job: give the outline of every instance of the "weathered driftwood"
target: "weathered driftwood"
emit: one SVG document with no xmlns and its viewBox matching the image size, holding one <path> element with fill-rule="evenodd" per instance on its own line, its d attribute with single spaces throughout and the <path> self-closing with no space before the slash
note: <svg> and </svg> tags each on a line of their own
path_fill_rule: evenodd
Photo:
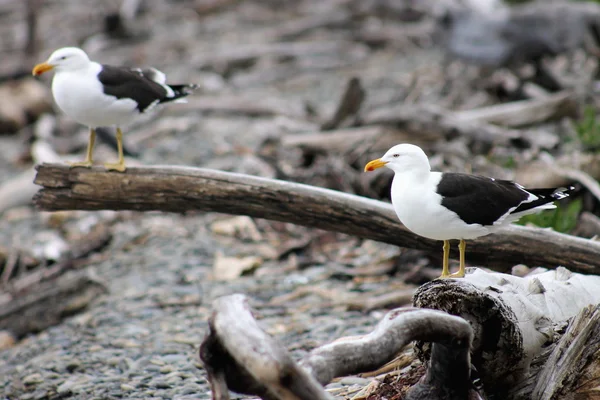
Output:
<svg viewBox="0 0 600 400">
<path fill-rule="evenodd" d="M 428 359 L 426 374 L 409 392 L 406 399 L 466 399 L 468 394 L 507 399 L 538 399 L 551 400 L 579 398 L 592 399 L 600 378 L 600 277 L 582 276 L 562 268 L 521 278 L 509 275 L 470 269 L 465 279 L 437 280 L 423 286 L 415 295 L 414 303 L 426 308 L 396 309 L 389 312 L 370 334 L 362 336 L 343 338 L 314 349 L 298 362 L 308 377 L 299 373 L 295 364 L 289 364 L 289 355 L 276 341 L 261 330 L 253 319 L 242 295 L 234 295 L 221 298 L 214 303 L 210 325 L 211 331 L 201 348 L 201 355 L 207 366 L 221 382 L 221 393 L 226 393 L 226 388 L 244 393 L 256 394 L 266 399 L 298 399 L 304 397 L 265 396 L 266 388 L 276 388 L 283 393 L 281 386 L 293 391 L 291 381 L 299 378 L 326 384 L 336 377 L 377 369 L 389 361 L 413 340 L 423 340 L 416 346 L 421 358 Z M 475 366 L 482 383 L 482 388 L 478 394 L 472 386 L 469 368 Z M 440 311 L 446 311 L 462 318 L 457 318 Z M 409 368 L 399 374 L 411 374 Z M 221 400 L 229 397 L 213 397 Z"/>
<path fill-rule="evenodd" d="M 600 179 L 600 155 L 596 154 L 571 152 L 573 154 L 567 154 L 552 160 L 539 160 L 531 162 L 518 168 L 515 174 L 515 180 L 527 187 L 557 187 L 566 185 L 572 183 L 572 180 L 564 175 L 563 170 L 572 171 L 581 171 L 596 180 Z"/>
<path fill-rule="evenodd" d="M 333 398 L 324 392 L 316 379 L 296 364 L 283 346 L 264 332 L 257 324 L 243 295 L 231 295 L 213 301 L 213 312 L 209 321 L 210 332 L 201 345 L 200 356 L 204 363 L 215 400 L 224 400 L 229 399 L 227 388 L 239 393 L 259 395 L 262 399 L 284 399 L 327 400 Z"/>
<path fill-rule="evenodd" d="M 574 317 L 589 305 L 600 303 L 600 277 L 575 274 L 563 268 L 521 278 L 505 274 L 489 273 L 476 269 L 461 280 L 436 280 L 419 288 L 415 294 L 414 301 L 415 306 L 436 309 L 460 316 L 470 322 L 475 334 L 472 351 L 472 362 L 479 372 L 486 392 L 500 394 L 501 398 L 506 398 L 508 390 L 527 378 L 532 359 L 540 355 L 544 347 L 557 340 L 556 326 Z M 577 365 L 573 373 L 580 373 L 582 365 Z M 427 345 L 423 345 L 423 355 L 427 355 Z M 581 338 L 586 344 L 589 339 Z"/>
<path fill-rule="evenodd" d="M 490 123 L 508 127 L 515 127 L 531 125 L 541 123 L 566 117 L 576 118 L 578 114 L 579 105 L 574 93 L 565 91 L 542 98 L 512 102 L 469 110 L 454 112 L 454 117 L 460 122 Z"/>
<path fill-rule="evenodd" d="M 320 28 L 347 25 L 351 23 L 352 14 L 347 11 L 333 6 L 329 12 L 311 14 L 305 17 L 296 18 L 284 21 L 280 24 L 267 29 L 262 35 L 270 38 L 274 41 L 292 40 Z"/>
<path fill-rule="evenodd" d="M 66 317 L 77 312 L 106 290 L 90 270 L 72 271 L 85 262 L 86 257 L 107 245 L 112 238 L 112 232 L 103 225 L 97 225 L 87 234 L 69 243 L 69 247 L 62 252 L 52 265 L 46 265 L 48 260 L 40 260 L 32 256 L 28 252 L 13 248 L 5 256 L 0 253 L 0 330 L 8 330 L 17 337 L 44 330 L 48 327 L 56 324 Z"/>
<path fill-rule="evenodd" d="M 351 41 L 339 41 L 307 41 L 303 42 L 297 41 L 260 44 L 233 46 L 229 46 L 226 48 L 217 48 L 195 54 L 190 61 L 191 64 L 195 65 L 199 68 L 207 68 L 211 67 L 224 73 L 237 66 L 246 66 L 253 63 L 258 59 L 262 57 L 304 57 L 327 54 L 350 54 L 361 46 Z"/>
<path fill-rule="evenodd" d="M 330 154 L 347 154 L 358 149 L 384 153 L 391 147 L 399 143 L 408 142 L 421 146 L 426 146 L 441 138 L 437 134 L 429 132 L 425 132 L 417 137 L 413 134 L 409 133 L 402 129 L 391 126 L 379 125 L 364 126 L 340 129 L 324 132 L 296 133 L 288 134 L 281 138 L 281 144 L 286 147 L 293 148 L 300 148 L 307 151 Z"/>
<path fill-rule="evenodd" d="M 82 271 L 71 271 L 54 279 L 39 283 L 30 290 L 15 296 L 5 292 L 0 292 L 0 330 L 8 330 L 17 337 L 21 337 L 33 332 L 38 332 L 56 324 L 66 317 L 78 312 L 84 308 L 93 300 L 106 291 L 105 286 L 88 270 Z"/>
<path fill-rule="evenodd" d="M 422 238 L 407 230 L 398 220 L 390 204 L 353 195 L 301 184 L 213 170 L 185 167 L 158 166 L 150 167 L 131 167 L 124 173 L 107 172 L 102 168 L 72 168 L 62 165 L 40 165 L 35 182 L 43 187 L 33 199 L 41 210 L 121 210 L 185 212 L 192 210 L 212 211 L 270 219 L 344 233 L 410 248 L 439 252 L 441 247 L 439 242 Z M 562 265 L 576 272 L 600 273 L 600 243 L 570 236 L 543 229 L 511 226 L 496 234 L 471 241 L 467 249 L 467 260 L 484 264 L 499 271 L 508 271 L 516 263 L 553 268 Z"/>
<path fill-rule="evenodd" d="M 429 370 L 422 382 L 415 386 L 408 395 L 407 399 L 430 399 L 465 398 L 470 390 L 470 374 L 469 351 L 472 339 L 472 331 L 468 323 L 462 319 L 434 310 L 398 309 L 388 312 L 381 322 L 367 335 L 343 338 L 312 350 L 298 363 L 294 362 L 288 353 L 277 341 L 262 330 L 254 319 L 244 296 L 237 294 L 219 298 L 213 302 L 213 312 L 209 321 L 210 332 L 201 345 L 200 356 L 205 365 L 215 400 L 225 400 L 229 398 L 227 388 L 238 393 L 253 394 L 269 400 L 326 399 L 332 398 L 320 387 L 336 377 L 372 370 L 388 362 L 410 342 L 417 339 L 435 342 Z"/>
<path fill-rule="evenodd" d="M 359 78 L 353 77 L 348 82 L 346 88 L 334 113 L 328 120 L 321 125 L 321 129 L 328 130 L 336 128 L 348 117 L 356 117 L 365 98 L 366 93 L 361 84 Z"/>
<path fill-rule="evenodd" d="M 509 398 L 523 400 L 533 399 L 548 400 L 583 399 L 597 399 L 600 382 L 600 304 L 584 308 L 573 320 L 561 339 L 555 344 L 551 346 L 532 362 L 533 366 L 526 379 L 519 385 L 510 389 Z"/>
<path fill-rule="evenodd" d="M 510 144 L 510 140 L 526 140 L 523 132 L 478 121 L 463 121 L 455 117 L 454 113 L 432 105 L 401 104 L 374 109 L 362 116 L 361 121 L 366 125 L 378 124 L 383 125 L 393 125 L 417 136 L 422 134 L 435 135 L 450 138 L 457 136 L 462 136 L 474 141 L 489 144 Z"/>
</svg>

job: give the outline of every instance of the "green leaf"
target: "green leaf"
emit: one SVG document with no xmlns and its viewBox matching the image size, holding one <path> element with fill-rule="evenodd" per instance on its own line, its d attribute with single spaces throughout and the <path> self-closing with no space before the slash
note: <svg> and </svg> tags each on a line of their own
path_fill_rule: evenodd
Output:
<svg viewBox="0 0 600 400">
<path fill-rule="evenodd" d="M 575 199 L 568 202 L 561 202 L 557 204 L 557 209 L 544 211 L 537 214 L 533 214 L 522 217 L 516 224 L 525 225 L 532 224 L 539 227 L 547 228 L 551 228 L 557 232 L 568 233 L 576 226 L 578 218 L 582 208 L 582 199 Z"/>
</svg>

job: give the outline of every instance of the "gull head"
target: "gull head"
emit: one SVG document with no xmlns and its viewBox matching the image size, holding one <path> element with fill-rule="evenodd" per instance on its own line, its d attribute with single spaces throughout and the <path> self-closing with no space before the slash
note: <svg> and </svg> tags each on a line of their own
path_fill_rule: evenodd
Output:
<svg viewBox="0 0 600 400">
<path fill-rule="evenodd" d="M 53 69 L 57 71 L 66 70 L 75 70 L 86 67 L 90 61 L 86 53 L 81 49 L 74 47 L 67 47 L 56 50 L 52 53 L 48 59 L 48 60 L 35 66 L 32 72 L 33 76 L 38 76 L 48 71 Z"/>
<path fill-rule="evenodd" d="M 409 144 L 399 144 L 390 149 L 380 158 L 373 160 L 366 164 L 364 171 L 369 172 L 382 167 L 386 167 L 398 173 L 416 171 L 430 171 L 430 166 L 427 156 L 421 148 L 415 145 Z"/>
</svg>

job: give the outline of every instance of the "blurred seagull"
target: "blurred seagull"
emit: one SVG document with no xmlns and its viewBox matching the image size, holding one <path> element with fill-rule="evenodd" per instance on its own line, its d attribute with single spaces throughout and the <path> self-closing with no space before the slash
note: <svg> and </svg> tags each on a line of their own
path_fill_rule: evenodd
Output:
<svg viewBox="0 0 600 400">
<path fill-rule="evenodd" d="M 95 129 L 104 126 L 116 126 L 117 132 L 118 162 L 103 164 L 107 169 L 123 172 L 126 168 L 123 154 L 122 133 L 120 126 L 130 123 L 139 115 L 150 111 L 159 104 L 169 102 L 186 102 L 183 98 L 196 88 L 194 84 L 172 85 L 166 84 L 166 75 L 154 68 L 145 69 L 110 66 L 91 61 L 83 50 L 73 47 L 66 47 L 54 51 L 46 61 L 35 66 L 32 72 L 34 76 L 38 76 L 50 70 L 55 70 L 52 86 L 52 91 L 55 101 L 63 112 L 76 121 L 89 127 L 90 133 L 86 158 L 83 162 L 72 163 L 71 166 L 91 167 L 93 163 L 93 150 L 96 134 Z"/>
</svg>

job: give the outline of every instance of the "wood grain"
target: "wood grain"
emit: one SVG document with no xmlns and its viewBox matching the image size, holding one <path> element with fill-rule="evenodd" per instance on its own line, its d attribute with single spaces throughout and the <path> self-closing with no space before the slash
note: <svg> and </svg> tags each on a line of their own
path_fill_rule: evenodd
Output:
<svg viewBox="0 0 600 400">
<path fill-rule="evenodd" d="M 347 234 L 415 249 L 437 252 L 443 251 L 441 242 L 422 238 L 407 230 L 398 220 L 390 204 L 358 196 L 301 184 L 246 175 L 199 168 L 167 166 L 131 167 L 124 173 L 108 172 L 100 167 L 86 169 L 54 164 L 44 164 L 37 167 L 35 183 L 43 187 L 34 197 L 35 204 L 43 211 L 67 210 L 126 210 L 147 211 L 156 210 L 181 213 L 194 210 L 208 211 L 276 220 Z M 552 268 L 562 265 L 575 272 L 600 275 L 600 243 L 538 228 L 511 226 L 501 232 L 467 242 L 467 262 L 474 263 L 502 272 L 509 271 L 514 264 Z M 453 256 L 457 256 L 457 249 L 453 248 Z"/>
</svg>

